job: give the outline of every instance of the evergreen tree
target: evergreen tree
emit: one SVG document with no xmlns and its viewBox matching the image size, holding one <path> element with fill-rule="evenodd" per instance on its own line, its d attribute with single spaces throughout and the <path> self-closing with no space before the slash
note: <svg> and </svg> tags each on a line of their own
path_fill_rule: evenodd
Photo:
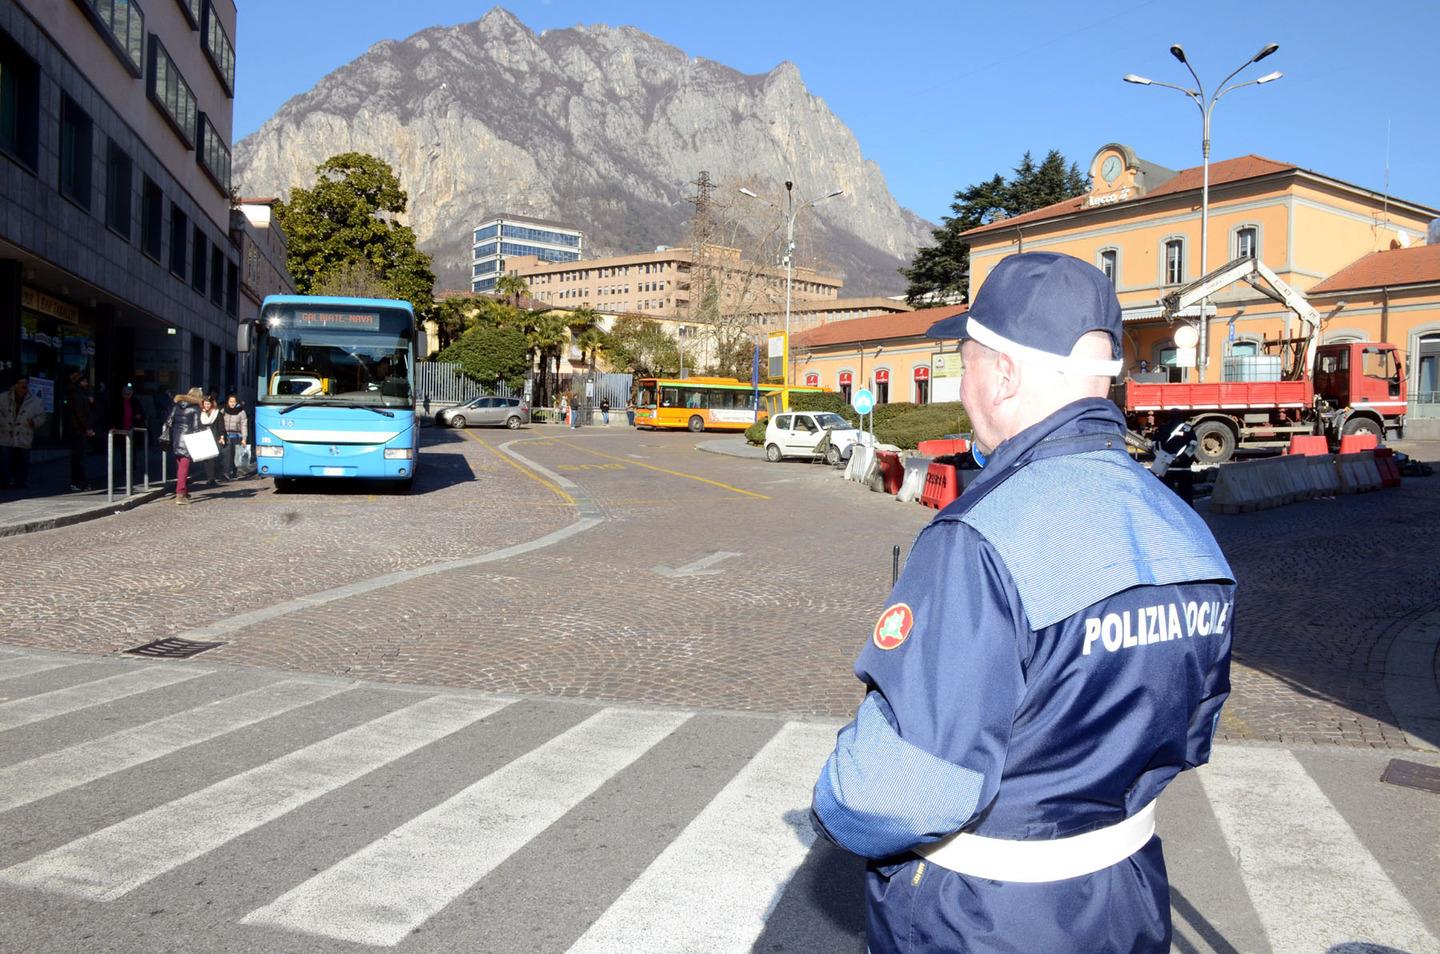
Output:
<svg viewBox="0 0 1440 954">
<path fill-rule="evenodd" d="M 288 239 L 288 266 L 300 293 L 313 293 L 316 289 L 350 281 L 350 276 L 367 270 L 397 297 L 410 301 L 418 312 L 427 312 L 432 302 L 434 277 L 429 256 L 417 250 L 414 232 L 396 219 L 406 211 L 408 197 L 390 165 L 373 156 L 354 152 L 336 155 L 317 166 L 315 186 L 293 190 L 289 201 L 276 205 L 276 215 Z"/>
<path fill-rule="evenodd" d="M 942 227 L 931 232 L 936 244 L 920 248 L 910 266 L 900 271 L 908 279 L 907 300 L 914 304 L 931 295 L 940 296 L 958 295 L 965 300 L 969 295 L 969 244 L 960 237 L 962 233 L 1000 218 L 1020 215 L 1085 193 L 1089 188 L 1088 179 L 1073 162 L 1068 164 L 1059 151 L 1051 150 L 1040 164 L 1035 163 L 1030 152 L 1026 152 L 1008 180 L 1000 174 L 956 192 L 951 207 L 952 215 L 943 218 Z"/>
</svg>

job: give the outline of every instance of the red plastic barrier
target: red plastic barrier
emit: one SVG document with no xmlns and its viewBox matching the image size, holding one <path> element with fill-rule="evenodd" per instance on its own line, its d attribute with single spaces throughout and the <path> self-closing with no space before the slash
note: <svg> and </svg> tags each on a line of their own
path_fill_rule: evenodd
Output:
<svg viewBox="0 0 1440 954">
<path fill-rule="evenodd" d="M 897 452 L 891 451 L 876 451 L 876 459 L 879 473 L 881 477 L 884 492 L 893 495 L 899 491 L 904 477 L 904 467 Z"/>
<path fill-rule="evenodd" d="M 1287 453 L 1288 455 L 1322 456 L 1329 455 L 1328 440 L 1322 435 L 1292 436 Z"/>
<path fill-rule="evenodd" d="M 1394 457 L 1393 448 L 1383 447 L 1375 449 L 1374 456 L 1382 481 L 1382 487 L 1389 488 L 1400 486 L 1402 479 L 1398 464 Z"/>
<path fill-rule="evenodd" d="M 921 505 L 935 509 L 942 509 L 957 498 L 960 491 L 957 472 L 953 465 L 933 463 L 928 467 L 924 488 L 920 500 Z"/>
<path fill-rule="evenodd" d="M 1357 453 L 1376 449 L 1379 445 L 1378 435 L 1367 433 L 1357 433 L 1342 436 L 1339 450 L 1339 454 Z"/>
<path fill-rule="evenodd" d="M 970 449 L 969 442 L 963 439 L 941 439 L 922 441 L 917 445 L 917 451 L 920 456 L 935 458 L 968 453 Z"/>
</svg>

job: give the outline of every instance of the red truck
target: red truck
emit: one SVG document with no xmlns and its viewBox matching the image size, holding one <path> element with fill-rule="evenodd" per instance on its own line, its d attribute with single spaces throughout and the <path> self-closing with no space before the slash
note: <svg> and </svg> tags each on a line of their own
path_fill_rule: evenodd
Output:
<svg viewBox="0 0 1440 954">
<path fill-rule="evenodd" d="M 1290 308 L 1300 317 L 1308 332 L 1301 338 L 1264 342 L 1290 361 L 1278 380 L 1216 383 L 1157 383 L 1129 378 L 1116 386 L 1115 401 L 1125 412 L 1130 429 L 1150 444 L 1181 420 L 1188 421 L 1195 430 L 1197 462 L 1214 465 L 1228 460 L 1238 447 L 1284 447 L 1294 435 L 1325 434 L 1335 446 L 1342 434 L 1373 433 L 1383 440 L 1387 432 L 1403 430 L 1407 394 L 1403 366 L 1397 347 L 1388 343 L 1360 342 L 1314 345 L 1321 318 L 1307 301 L 1258 260 L 1242 257 L 1161 301 L 1172 316 L 1236 280 L 1246 280 L 1260 291 Z"/>
</svg>

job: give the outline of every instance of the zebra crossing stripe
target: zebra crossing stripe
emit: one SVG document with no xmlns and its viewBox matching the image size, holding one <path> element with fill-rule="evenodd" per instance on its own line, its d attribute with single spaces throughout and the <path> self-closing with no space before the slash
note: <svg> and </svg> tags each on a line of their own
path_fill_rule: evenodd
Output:
<svg viewBox="0 0 1440 954">
<path fill-rule="evenodd" d="M 1276 954 L 1304 954 L 1374 943 L 1377 950 L 1437 951 L 1440 946 L 1412 907 L 1293 754 L 1279 749 L 1232 747 L 1219 752 L 1198 774 L 1254 908 Z"/>
<path fill-rule="evenodd" d="M 433 696 L 316 743 L 0 871 L 0 883 L 41 889 L 91 900 L 110 901 L 167 872 L 368 773 L 503 708 L 509 701 Z"/>
<path fill-rule="evenodd" d="M 21 656 L 0 657 L 0 680 L 8 680 L 77 664 L 72 660 L 55 660 Z"/>
<path fill-rule="evenodd" d="M 570 954 L 612 954 L 639 949 L 654 954 L 673 952 L 748 952 L 764 928 L 765 922 L 816 838 L 808 817 L 812 787 L 835 740 L 835 727 L 791 722 L 779 731 L 570 949 Z"/>
<path fill-rule="evenodd" d="M 0 731 L 6 730 L 60 716 L 208 674 L 212 671 L 185 667 L 151 666 L 140 669 L 37 695 L 0 703 Z"/>
<path fill-rule="evenodd" d="M 395 945 L 614 776 L 689 719 L 690 713 L 606 709 L 517 759 L 242 919 L 242 923 L 278 927 L 337 939 L 382 946 Z"/>
<path fill-rule="evenodd" d="M 59 750 L 0 769 L 0 813 L 175 752 L 347 690 L 346 686 L 290 681 L 283 681 Z"/>
</svg>

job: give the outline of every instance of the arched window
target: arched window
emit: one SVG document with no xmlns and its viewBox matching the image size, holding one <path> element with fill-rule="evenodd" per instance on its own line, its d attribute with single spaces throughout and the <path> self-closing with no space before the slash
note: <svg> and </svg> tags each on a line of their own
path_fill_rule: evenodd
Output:
<svg viewBox="0 0 1440 954">
<path fill-rule="evenodd" d="M 874 395 L 876 404 L 889 404 L 890 382 L 891 373 L 888 368 L 877 368 L 874 373 Z"/>
<path fill-rule="evenodd" d="M 1112 285 L 1118 286 L 1118 270 L 1119 252 L 1117 248 L 1112 247 L 1100 250 L 1097 257 L 1097 266 L 1110 280 Z"/>
<path fill-rule="evenodd" d="M 930 400 L 930 368 L 924 364 L 913 367 L 913 378 L 914 402 L 918 405 L 928 404 Z"/>
<path fill-rule="evenodd" d="M 850 403 L 853 390 L 853 372 L 849 370 L 841 370 L 838 374 L 837 382 L 838 388 L 846 404 Z"/>
<path fill-rule="evenodd" d="M 1257 225 L 1247 224 L 1235 228 L 1231 233 L 1231 248 L 1232 258 L 1239 258 L 1243 257 L 1258 258 L 1260 253 L 1260 231 Z"/>
</svg>

